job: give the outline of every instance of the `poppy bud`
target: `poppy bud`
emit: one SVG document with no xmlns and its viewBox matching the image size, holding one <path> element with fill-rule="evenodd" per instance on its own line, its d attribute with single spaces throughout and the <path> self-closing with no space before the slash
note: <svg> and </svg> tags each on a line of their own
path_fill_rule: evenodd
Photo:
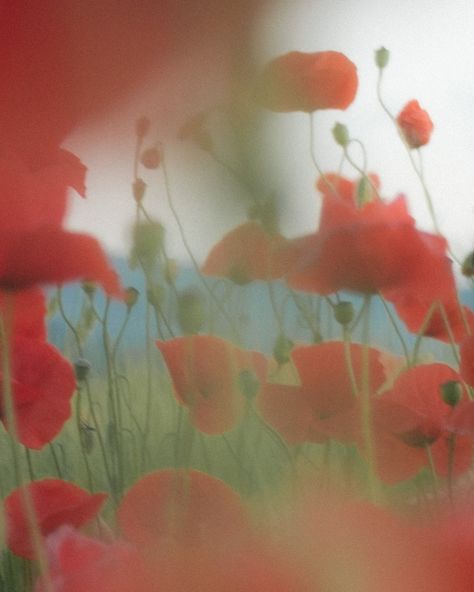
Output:
<svg viewBox="0 0 474 592">
<path fill-rule="evenodd" d="M 368 177 L 364 175 L 359 181 L 357 185 L 357 193 L 356 198 L 358 207 L 363 207 L 367 203 L 373 200 L 373 194 L 372 187 L 370 181 Z"/>
<path fill-rule="evenodd" d="M 343 147 L 346 147 L 350 141 L 348 129 L 345 125 L 340 123 L 336 123 L 332 130 L 332 134 L 337 144 Z"/>
<path fill-rule="evenodd" d="M 205 318 L 205 305 L 204 300 L 200 292 L 194 288 L 183 291 L 178 297 L 178 322 L 184 334 L 197 334 L 204 324 Z"/>
<path fill-rule="evenodd" d="M 149 118 L 145 116 L 142 116 L 136 120 L 135 129 L 136 135 L 138 139 L 142 139 L 148 132 L 150 128 L 151 123 Z"/>
<path fill-rule="evenodd" d="M 148 169 L 157 169 L 161 162 L 161 155 L 159 151 L 155 148 L 149 148 L 143 152 L 141 156 L 140 161 L 143 166 Z"/>
<path fill-rule="evenodd" d="M 81 285 L 82 289 L 87 296 L 91 299 L 93 298 L 97 290 L 97 285 L 93 282 L 91 282 L 86 280 L 84 281 L 83 281 Z"/>
<path fill-rule="evenodd" d="M 147 221 L 135 224 L 133 232 L 133 249 L 132 254 L 139 260 L 142 265 L 151 266 L 154 264 L 159 253 L 162 248 L 164 239 L 164 228 L 159 222 Z"/>
<path fill-rule="evenodd" d="M 386 67 L 389 61 L 390 54 L 388 50 L 384 47 L 382 47 L 375 51 L 375 62 L 378 68 L 382 70 Z"/>
<path fill-rule="evenodd" d="M 83 358 L 79 358 L 74 364 L 74 368 L 77 381 L 81 382 L 85 380 L 89 373 L 91 366 L 90 362 Z"/>
<path fill-rule="evenodd" d="M 124 300 L 126 305 L 128 309 L 131 309 L 136 303 L 140 294 L 138 290 L 135 288 L 131 286 L 132 287 L 127 287 L 125 291 L 125 298 Z"/>
<path fill-rule="evenodd" d="M 444 383 L 440 386 L 442 400 L 447 404 L 452 407 L 454 407 L 458 404 L 462 397 L 462 386 L 459 381 L 451 380 Z"/>
<path fill-rule="evenodd" d="M 146 189 L 147 185 L 146 184 L 141 178 L 137 178 L 132 185 L 133 195 L 136 202 L 139 203 L 141 202 L 144 196 Z"/>
<path fill-rule="evenodd" d="M 240 373 L 238 377 L 238 386 L 243 395 L 248 399 L 252 399 L 256 396 L 258 392 L 260 387 L 260 383 L 257 377 L 254 372 L 248 369 L 243 369 Z"/>
<path fill-rule="evenodd" d="M 341 301 L 335 306 L 334 311 L 334 315 L 336 320 L 340 325 L 345 326 L 352 322 L 355 314 L 354 307 L 352 303 L 348 301 Z"/>
<path fill-rule="evenodd" d="M 294 345 L 293 341 L 287 338 L 284 334 L 280 334 L 277 338 L 273 350 L 273 356 L 275 360 L 278 364 L 280 366 L 290 361 L 290 355 Z"/>
<path fill-rule="evenodd" d="M 474 251 L 473 251 L 464 259 L 461 270 L 463 275 L 469 278 L 474 277 Z"/>
<path fill-rule="evenodd" d="M 164 288 L 161 284 L 155 283 L 149 287 L 147 291 L 147 299 L 150 305 L 160 308 L 164 302 L 165 296 L 165 292 Z"/>
</svg>

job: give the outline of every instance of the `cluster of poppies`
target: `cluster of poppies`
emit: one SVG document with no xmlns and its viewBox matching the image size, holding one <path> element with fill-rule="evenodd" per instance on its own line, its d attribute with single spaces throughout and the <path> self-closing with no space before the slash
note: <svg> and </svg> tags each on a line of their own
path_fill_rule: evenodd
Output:
<svg viewBox="0 0 474 592">
<path fill-rule="evenodd" d="M 322 199 L 320 223 L 313 233 L 290 240 L 253 219 L 232 230 L 211 250 L 201 269 L 203 276 L 225 278 L 237 284 L 282 280 L 289 288 L 326 297 L 336 294 L 334 313 L 345 339 L 294 345 L 287 339 L 272 360 L 261 352 L 249 351 L 217 335 L 191 334 L 155 342 L 169 373 L 177 405 L 192 429 L 214 438 L 241 428 L 250 410 L 285 449 L 293 467 L 293 503 L 278 508 L 278 524 L 261 516 L 268 512 L 256 500 L 245 500 L 225 482 L 189 467 L 190 457 L 183 459 L 183 468 L 162 469 L 143 476 L 127 490 L 106 522 L 99 514 L 108 494 L 90 493 L 63 479 L 47 478 L 16 487 L 4 500 L 9 550 L 25 559 L 39 559 L 33 536 L 38 533 L 47 558 L 35 587 L 38 592 L 124 592 L 209 590 L 295 592 L 354 590 L 471 590 L 474 583 L 472 501 L 464 490 L 457 492 L 460 502 L 452 507 L 455 479 L 471 470 L 474 432 L 474 311 L 460 304 L 445 238 L 418 229 L 402 195 L 389 202 L 381 198 L 379 177 L 367 174 L 357 181 L 329 172 L 315 182 Z M 0 207 L 0 305 L 2 368 L 0 417 L 15 438 L 28 448 L 39 449 L 53 440 L 71 415 L 70 403 L 77 384 L 70 363 L 46 341 L 44 296 L 39 286 L 83 279 L 99 283 L 109 297 L 125 297 L 118 278 L 95 239 L 63 229 L 68 188 L 84 195 L 85 168 L 77 157 L 59 146 L 77 120 L 77 113 L 42 145 L 26 133 L 43 123 L 48 104 L 43 109 L 13 123 L 0 115 Z M 262 107 L 278 112 L 347 109 L 356 96 L 358 81 L 355 65 L 339 51 L 312 53 L 291 52 L 269 63 L 256 84 L 255 97 Z M 371 503 L 322 492 L 319 482 L 298 475 L 298 459 L 303 445 L 320 445 L 332 441 L 351 449 L 386 488 L 417 476 L 423 470 L 430 471 L 435 480 L 434 495 L 426 499 L 424 520 L 407 520 Z M 419 363 L 416 356 L 403 358 L 350 339 L 351 305 L 338 297 L 343 289 L 370 297 L 376 293 L 390 303 L 408 331 L 451 343 L 460 357 L 458 370 L 442 362 Z M 416 100 L 408 102 L 395 121 L 409 151 L 428 144 L 434 124 Z M 0 63 L 12 67 L 18 37 L 13 35 Z M 269 370 L 275 359 L 279 369 L 291 366 L 292 380 L 282 381 Z M 4 414 L 6 396 L 11 389 L 16 429 Z M 2 97 L 17 116 L 15 84 Z M 27 54 L 22 56 L 20 72 L 26 78 L 32 74 Z M 161 163 L 150 152 L 144 164 L 156 169 Z M 37 91 L 44 91 L 44 80 L 34 75 Z M 94 520 L 89 537 L 78 530 Z M 51 36 L 51 52 L 56 51 L 57 36 Z"/>
</svg>

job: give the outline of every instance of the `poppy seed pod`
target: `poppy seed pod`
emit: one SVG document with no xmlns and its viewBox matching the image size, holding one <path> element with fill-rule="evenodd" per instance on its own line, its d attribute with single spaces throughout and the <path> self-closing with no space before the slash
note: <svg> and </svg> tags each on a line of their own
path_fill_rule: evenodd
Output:
<svg viewBox="0 0 474 592">
<path fill-rule="evenodd" d="M 386 67 L 389 61 L 390 56 L 390 52 L 384 47 L 380 47 L 379 49 L 375 51 L 375 62 L 378 68 L 382 70 Z"/>
<path fill-rule="evenodd" d="M 341 301 L 335 306 L 334 311 L 334 316 L 336 320 L 340 325 L 345 326 L 351 323 L 355 315 L 354 305 L 349 301 Z"/>
<path fill-rule="evenodd" d="M 161 160 L 161 155 L 157 148 L 150 148 L 146 150 L 141 154 L 140 162 L 143 166 L 148 169 L 156 169 L 160 166 Z"/>
<path fill-rule="evenodd" d="M 452 407 L 454 407 L 458 404 L 462 397 L 463 391 L 462 386 L 460 382 L 455 380 L 451 380 L 444 383 L 440 386 L 442 400 L 447 404 Z"/>
<path fill-rule="evenodd" d="M 139 203 L 141 202 L 145 194 L 146 188 L 147 186 L 145 182 L 141 178 L 137 178 L 134 182 L 132 186 L 133 196 L 136 202 Z"/>
<path fill-rule="evenodd" d="M 280 334 L 277 338 L 274 345 L 273 350 L 273 356 L 278 365 L 282 365 L 289 362 L 291 353 L 295 343 L 283 334 Z"/>
<path fill-rule="evenodd" d="M 74 364 L 74 368 L 77 381 L 80 382 L 84 381 L 88 377 L 91 367 L 91 365 L 89 361 L 83 358 L 79 358 Z"/>
</svg>

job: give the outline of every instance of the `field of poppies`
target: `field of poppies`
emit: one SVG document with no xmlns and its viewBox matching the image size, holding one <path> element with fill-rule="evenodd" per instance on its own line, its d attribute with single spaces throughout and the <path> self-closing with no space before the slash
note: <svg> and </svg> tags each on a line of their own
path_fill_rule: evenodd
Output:
<svg viewBox="0 0 474 592">
<path fill-rule="evenodd" d="M 322 170 L 312 150 L 315 186 L 310 199 L 320 201 L 320 219 L 310 234 L 289 239 L 280 232 L 277 204 L 219 152 L 209 112 L 198 112 L 182 123 L 178 139 L 201 151 L 248 190 L 247 219 L 220 239 L 202 263 L 196 259 L 173 199 L 166 142 L 154 142 L 152 117 L 138 115 L 134 129 L 136 148 L 131 157 L 133 176 L 130 197 L 136 211 L 129 265 L 140 274 L 145 290 L 125 285 L 96 238 L 65 229 L 64 220 L 69 190 L 85 197 L 86 166 L 61 143 L 88 110 L 100 118 L 115 74 L 84 101 L 68 102 L 69 85 L 60 86 L 63 65 L 53 59 L 62 40 L 52 29 L 45 51 L 41 13 L 23 11 L 23 2 L 5 15 L 0 66 L 6 77 L 0 116 L 0 215 L 1 494 L 3 502 L 0 590 L 7 592 L 308 592 L 471 592 L 474 587 L 474 311 L 460 301 L 456 277 L 474 278 L 474 252 L 458 259 L 441 233 L 420 152 L 428 149 L 434 122 L 417 101 L 409 98 L 395 114 L 384 103 L 383 78 L 389 70 L 390 53 L 383 47 L 375 51 L 374 66 L 378 72 L 377 97 L 406 151 L 405 169 L 414 169 L 432 217 L 433 233 L 419 230 L 403 195 L 385 197 L 380 174 L 371 171 L 367 158 L 355 160 L 349 147 L 364 145 L 337 121 L 337 111 L 349 109 L 358 91 L 357 66 L 340 51 L 292 52 L 274 58 L 257 74 L 246 100 L 258 111 L 305 114 L 314 143 L 314 121 L 320 110 L 335 110 L 333 139 L 341 151 L 333 170 Z M 197 287 L 180 287 L 180 266 L 169 256 L 165 228 L 150 212 L 149 199 L 158 178 L 196 275 Z M 266 308 L 272 311 L 271 349 L 249 347 L 241 312 L 246 293 L 256 282 L 266 287 Z M 48 341 L 47 327 L 52 318 L 65 326 L 71 346 L 62 352 Z M 65 284 L 75 282 L 81 301 L 80 312 L 71 312 L 65 300 Z M 131 325 L 142 327 L 142 348 L 128 350 L 124 338 Z M 379 346 L 374 334 L 382 330 L 398 344 L 395 351 Z M 38 71 L 30 61 L 41 46 L 48 68 Z M 384 328 L 373 326 L 375 304 L 384 310 Z M 123 71 L 120 88 L 135 84 Z M 445 345 L 446 356 L 436 358 L 438 343 Z M 91 332 L 99 336 L 99 344 L 89 348 Z M 39 97 L 33 109 L 27 87 Z"/>
</svg>

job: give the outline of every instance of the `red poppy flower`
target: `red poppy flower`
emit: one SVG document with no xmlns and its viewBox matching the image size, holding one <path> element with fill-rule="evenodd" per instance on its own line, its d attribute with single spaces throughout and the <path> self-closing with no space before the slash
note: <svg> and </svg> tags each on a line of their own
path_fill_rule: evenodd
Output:
<svg viewBox="0 0 474 592">
<path fill-rule="evenodd" d="M 293 258 L 294 272 L 289 271 L 288 282 L 292 287 L 306 291 L 327 294 L 343 289 L 366 293 L 371 293 L 400 287 L 419 293 L 421 297 L 434 298 L 451 294 L 454 281 L 449 260 L 446 255 L 447 242 L 442 237 L 418 231 L 415 227 L 413 218 L 408 214 L 404 197 L 400 196 L 389 204 L 379 200 L 368 203 L 359 209 L 339 198 L 324 198 L 319 231 L 314 234 L 291 241 L 288 248 Z"/>
<path fill-rule="evenodd" d="M 121 502 L 118 512 L 118 519 L 122 532 L 127 540 L 141 548 L 149 550 L 161 543 L 171 544 L 171 542 L 188 545 L 199 545 L 206 544 L 218 537 L 229 542 L 239 540 L 248 526 L 248 518 L 240 497 L 223 481 L 199 471 L 182 469 L 164 469 L 144 476 L 130 488 Z"/>
<path fill-rule="evenodd" d="M 53 478 L 33 482 L 27 485 L 33 501 L 41 534 L 45 536 L 63 525 L 69 525 L 79 527 L 87 523 L 96 516 L 107 497 L 105 493 L 91 494 L 71 483 Z M 34 553 L 28 524 L 23 505 L 23 496 L 20 490 L 16 489 L 5 498 L 4 508 L 7 524 L 7 544 L 12 552 L 24 558 L 33 559 Z"/>
<path fill-rule="evenodd" d="M 358 397 L 353 391 L 346 359 L 343 342 L 334 341 L 315 345 L 294 347 L 291 355 L 301 381 L 301 385 L 294 386 L 266 383 L 258 399 L 258 407 L 264 419 L 284 436 L 289 443 L 294 443 L 308 441 L 319 442 L 334 438 L 344 441 L 352 441 L 359 418 Z M 373 395 L 385 381 L 385 370 L 379 358 L 380 352 L 373 348 L 369 348 L 370 390 Z M 360 390 L 363 370 L 363 347 L 359 344 L 350 344 L 350 350 L 352 366 L 358 390 Z"/>
<path fill-rule="evenodd" d="M 392 389 L 375 400 L 373 406 L 373 418 L 376 464 L 378 474 L 384 482 L 393 483 L 413 477 L 423 466 L 429 464 L 425 446 L 430 446 L 439 474 L 447 475 L 448 470 L 448 439 L 452 434 L 449 428 L 449 420 L 454 409 L 442 400 L 441 385 L 451 381 L 459 381 L 459 375 L 451 368 L 444 364 L 437 363 L 417 366 L 407 370 L 399 375 Z M 464 438 L 455 449 L 453 472 L 458 474 L 468 469 L 471 461 L 472 451 L 472 442 Z"/>
<path fill-rule="evenodd" d="M 0 247 L 0 288 L 6 290 L 24 290 L 38 284 L 55 283 L 84 279 L 100 283 L 109 295 L 121 298 L 123 294 L 117 274 L 109 264 L 96 238 L 84 234 L 69 232 L 55 226 L 43 226 L 29 231 L 18 232 L 12 231 L 4 234 Z"/>
<path fill-rule="evenodd" d="M 460 373 L 464 381 L 469 385 L 474 388 L 474 335 L 472 335 L 467 337 L 461 342 L 460 347 Z"/>
<path fill-rule="evenodd" d="M 40 449 L 57 435 L 71 414 L 70 402 L 75 390 L 75 379 L 73 370 L 69 362 L 51 345 L 42 341 L 17 336 L 12 342 L 12 389 L 20 442 L 26 446 L 35 449 Z M 1 404 L 0 409 L 0 417 L 5 425 L 6 421 Z"/>
<path fill-rule="evenodd" d="M 406 141 L 410 148 L 418 148 L 428 143 L 434 126 L 429 114 L 421 108 L 417 100 L 412 100 L 406 104 L 397 117 L 397 123 Z"/>
<path fill-rule="evenodd" d="M 261 225 L 256 222 L 250 221 L 236 228 L 224 236 L 219 243 L 213 247 L 201 269 L 204 275 L 219 277 L 226 277 L 238 284 L 245 284 L 255 280 L 271 280 L 281 278 L 285 271 L 284 261 L 276 255 L 285 243 L 285 239 L 280 235 L 271 235 L 264 230 Z"/>
<path fill-rule="evenodd" d="M 10 314 L 11 318 L 10 320 L 12 337 L 19 336 L 31 339 L 46 340 L 46 325 L 45 321 L 46 311 L 46 305 L 44 293 L 39 289 L 29 289 L 31 290 L 20 291 L 13 294 L 0 292 L 0 315 L 6 323 L 6 316 Z"/>
<path fill-rule="evenodd" d="M 242 350 L 236 347 L 230 342 L 215 336 L 203 335 L 194 335 L 189 337 L 181 337 L 166 341 L 157 341 L 156 344 L 163 356 L 171 376 L 177 401 L 188 408 L 192 422 L 200 431 L 210 434 L 220 434 L 232 429 L 242 418 L 246 403 L 241 380 L 242 373 L 249 371 L 255 374 L 261 385 L 265 379 L 267 362 L 262 353 Z"/>
<path fill-rule="evenodd" d="M 402 290 L 389 291 L 384 296 L 391 301 L 394 306 L 398 316 L 403 321 L 410 332 L 418 333 L 423 329 L 423 335 L 449 343 L 452 337 L 457 344 L 466 337 L 466 321 L 471 331 L 474 331 L 474 313 L 467 307 L 461 305 L 458 301 L 457 294 L 453 293 L 451 298 L 438 302 L 430 317 L 429 321 L 426 325 L 427 316 L 434 302 L 430 300 L 422 299 L 414 292 Z M 446 317 L 449 329 L 446 325 L 444 316 Z"/>
<path fill-rule="evenodd" d="M 337 197 L 347 202 L 352 205 L 358 205 L 358 190 L 361 181 L 352 181 L 335 173 L 326 173 L 323 177 L 319 177 L 316 182 L 316 189 L 326 198 Z M 380 178 L 375 174 L 368 174 L 367 177 L 370 182 L 367 187 L 369 194 L 368 198 L 363 202 L 372 201 L 377 198 L 377 194 L 375 193 L 373 187 L 377 190 L 380 188 Z"/>
<path fill-rule="evenodd" d="M 358 83 L 357 70 L 355 66 L 344 54 L 334 51 L 307 53 L 294 51 L 276 58 L 266 65 L 257 88 L 257 99 L 262 106 L 273 111 L 282 112 L 300 111 L 307 112 L 323 109 L 346 109 L 353 101 L 357 91 Z"/>
</svg>

